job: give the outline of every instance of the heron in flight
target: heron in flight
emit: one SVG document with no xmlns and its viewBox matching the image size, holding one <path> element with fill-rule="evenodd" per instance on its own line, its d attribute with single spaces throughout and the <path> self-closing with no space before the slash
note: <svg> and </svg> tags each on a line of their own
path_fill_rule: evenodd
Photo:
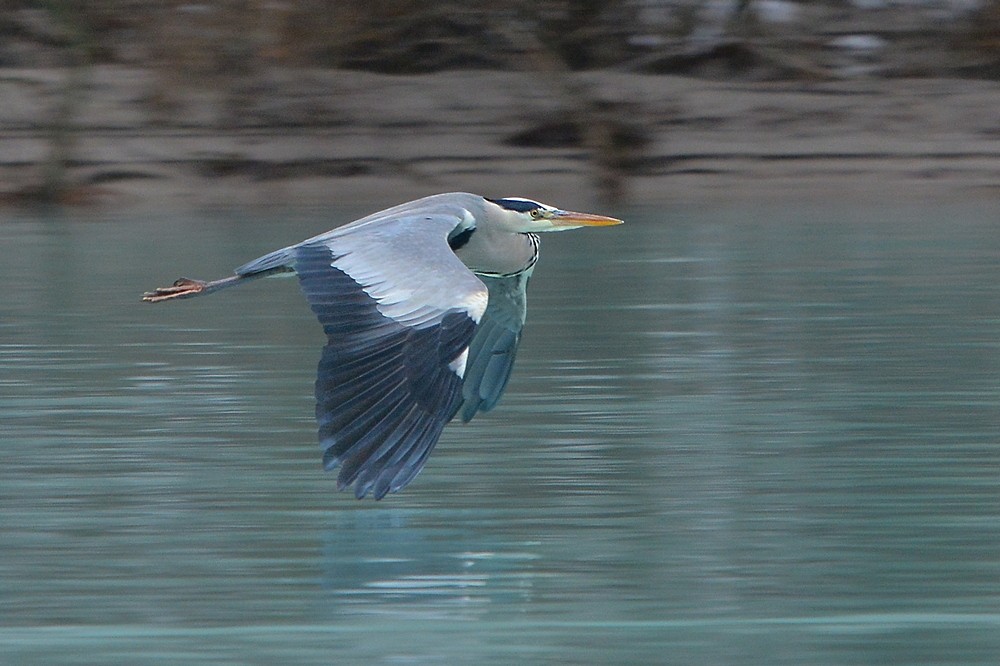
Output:
<svg viewBox="0 0 1000 666">
<path fill-rule="evenodd" d="M 144 293 L 143 301 L 156 302 L 199 296 L 261 278 L 294 273 L 328 338 L 322 353 L 315 387 L 317 420 L 325 470 L 339 467 L 338 490 L 352 487 L 359 500 L 369 494 L 376 499 L 406 487 L 420 471 L 447 423 L 459 413 L 464 422 L 495 407 L 508 381 L 525 321 L 527 284 L 538 257 L 539 233 L 622 223 L 616 218 L 567 211 L 524 198 L 489 199 L 471 193 L 448 193 L 426 197 L 373 214 L 291 246 L 271 252 L 236 269 L 232 276 L 208 282 L 181 277 L 171 286 Z"/>
</svg>

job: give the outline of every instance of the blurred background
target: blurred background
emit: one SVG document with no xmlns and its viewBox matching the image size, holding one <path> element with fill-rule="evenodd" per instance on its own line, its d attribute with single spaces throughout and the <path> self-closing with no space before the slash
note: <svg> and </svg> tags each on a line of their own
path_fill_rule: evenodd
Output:
<svg viewBox="0 0 1000 666">
<path fill-rule="evenodd" d="M 1000 3 L 995 0 L 570 0 L 509 3 L 354 0 L 252 1 L 4 0 L 0 26 L 0 197 L 9 202 L 207 203 L 320 202 L 351 196 L 378 199 L 388 185 L 403 198 L 446 189 L 566 196 L 615 202 L 786 195 L 798 192 L 834 196 L 861 191 L 966 195 L 969 188 L 995 196 L 1000 148 Z"/>
<path fill-rule="evenodd" d="M 262 1 L 0 0 L 0 662 L 15 664 L 677 664 L 681 666 L 997 665 L 1000 657 L 1000 4 L 997 0 L 492 1 L 342 0 Z M 422 474 L 405 491 L 374 504 L 338 492 L 317 451 L 313 383 L 324 336 L 293 280 L 265 280 L 204 299 L 154 306 L 140 303 L 141 293 L 180 277 L 217 278 L 250 259 L 409 198 L 455 190 L 528 198 L 625 219 L 624 226 L 545 236 L 529 293 L 528 322 L 509 388 L 495 411 L 447 428 Z"/>
</svg>

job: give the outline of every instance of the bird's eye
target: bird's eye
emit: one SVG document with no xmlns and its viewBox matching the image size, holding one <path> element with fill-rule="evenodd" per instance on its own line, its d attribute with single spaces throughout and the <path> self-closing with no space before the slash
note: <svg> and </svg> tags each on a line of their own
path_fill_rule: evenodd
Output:
<svg viewBox="0 0 1000 666">
<path fill-rule="evenodd" d="M 537 220 L 543 217 L 543 209 L 539 208 L 535 208 L 530 211 L 530 215 L 532 219 Z"/>
</svg>

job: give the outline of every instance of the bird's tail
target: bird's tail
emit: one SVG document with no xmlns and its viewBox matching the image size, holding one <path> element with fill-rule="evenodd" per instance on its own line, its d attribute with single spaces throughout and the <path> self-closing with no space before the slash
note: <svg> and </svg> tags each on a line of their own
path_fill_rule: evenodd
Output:
<svg viewBox="0 0 1000 666">
<path fill-rule="evenodd" d="M 229 277 L 211 281 L 196 280 L 188 278 L 181 278 L 175 281 L 171 286 L 159 288 L 143 293 L 142 301 L 153 303 L 175 299 L 188 298 L 213 292 L 234 285 L 244 278 L 239 275 L 234 275 Z"/>
</svg>

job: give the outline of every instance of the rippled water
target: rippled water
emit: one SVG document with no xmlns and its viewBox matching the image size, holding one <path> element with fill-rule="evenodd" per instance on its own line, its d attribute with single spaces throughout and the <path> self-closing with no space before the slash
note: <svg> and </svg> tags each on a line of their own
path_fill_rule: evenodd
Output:
<svg viewBox="0 0 1000 666">
<path fill-rule="evenodd" d="M 323 336 L 292 280 L 271 280 L 203 299 L 149 307 L 138 294 L 182 275 L 216 277 L 249 259 L 332 226 L 318 213 L 75 216 L 4 216 L 0 224 L 0 650 L 13 663 L 409 663 L 930 664 L 996 664 L 1000 652 L 1000 210 L 972 204 L 939 208 L 619 211 L 630 225 L 543 238 L 543 256 L 531 288 L 529 325 L 515 375 L 501 408 L 470 424 L 449 426 L 423 474 L 405 491 L 377 503 L 334 492 L 334 478 L 321 471 L 312 418 L 312 381 Z"/>
</svg>

